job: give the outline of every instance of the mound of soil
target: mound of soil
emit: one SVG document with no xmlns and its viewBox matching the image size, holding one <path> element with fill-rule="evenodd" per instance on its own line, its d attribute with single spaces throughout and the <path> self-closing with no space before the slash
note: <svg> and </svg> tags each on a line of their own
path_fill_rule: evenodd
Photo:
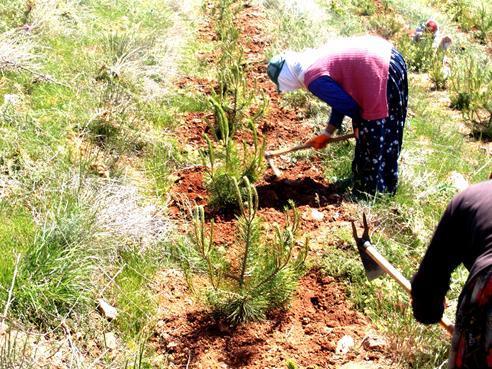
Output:
<svg viewBox="0 0 492 369">
<path fill-rule="evenodd" d="M 272 311 L 265 321 L 252 323 L 231 327 L 214 318 L 210 313 L 196 305 L 191 306 L 186 297 L 184 282 L 176 283 L 176 279 L 172 282 L 174 291 L 179 291 L 179 298 L 171 297 L 168 302 L 174 305 L 172 312 L 160 316 L 157 330 L 152 340 L 158 352 L 169 356 L 171 368 L 185 367 L 196 368 L 284 368 L 286 360 L 293 359 L 301 366 L 307 368 L 319 367 L 332 368 L 353 361 L 369 361 L 385 365 L 384 354 L 377 349 L 367 350 L 362 346 L 362 342 L 368 333 L 362 328 L 371 325 L 363 315 L 354 311 L 346 299 L 344 289 L 330 277 L 325 277 L 317 271 L 312 271 L 301 279 L 297 293 L 288 309 Z M 355 345 L 347 354 L 336 354 L 336 348 L 339 341 L 344 335 L 349 335 L 354 339 Z M 161 286 L 169 290 L 169 281 L 161 281 Z M 180 309 L 183 305 L 187 305 L 185 309 Z"/>
</svg>

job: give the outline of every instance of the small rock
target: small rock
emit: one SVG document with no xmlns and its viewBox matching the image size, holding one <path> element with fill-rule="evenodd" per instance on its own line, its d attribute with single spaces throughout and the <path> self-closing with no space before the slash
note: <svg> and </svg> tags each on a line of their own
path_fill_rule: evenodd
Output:
<svg viewBox="0 0 492 369">
<path fill-rule="evenodd" d="M 13 94 L 5 94 L 4 97 L 4 104 L 10 104 L 14 106 L 15 106 L 19 105 L 21 101 L 21 97 L 19 95 Z"/>
<path fill-rule="evenodd" d="M 105 344 L 108 349 L 115 350 L 117 347 L 117 339 L 114 333 L 112 332 L 108 332 L 104 334 L 104 336 Z"/>
<path fill-rule="evenodd" d="M 103 299 L 98 299 L 98 307 L 103 316 L 111 320 L 115 319 L 117 316 L 117 310 L 116 308 L 112 306 Z"/>
<path fill-rule="evenodd" d="M 338 368 L 341 369 L 380 369 L 383 367 L 376 362 L 369 362 L 353 361 L 355 362 L 350 362 L 343 365 Z"/>
<path fill-rule="evenodd" d="M 468 187 L 469 185 L 468 181 L 466 180 L 462 174 L 455 171 L 453 171 L 450 175 L 450 180 L 454 188 L 459 191 L 462 191 Z"/>
<path fill-rule="evenodd" d="M 302 324 L 305 325 L 309 324 L 310 322 L 310 318 L 308 317 L 303 317 L 302 320 Z"/>
<path fill-rule="evenodd" d="M 331 327 L 327 327 L 327 326 L 323 328 L 324 333 L 326 334 L 330 334 L 332 333 L 334 329 Z"/>
<path fill-rule="evenodd" d="M 167 347 L 167 349 L 171 350 L 177 347 L 178 345 L 178 343 L 174 341 L 172 341 L 168 343 L 166 347 Z"/>
<path fill-rule="evenodd" d="M 347 335 L 345 335 L 338 341 L 336 349 L 336 353 L 340 355 L 344 355 L 347 354 L 354 345 L 354 340 L 351 336 Z"/>
<path fill-rule="evenodd" d="M 324 217 L 324 213 L 321 212 L 316 209 L 311 209 L 311 215 L 314 220 L 318 221 L 322 221 Z"/>
<path fill-rule="evenodd" d="M 321 283 L 322 285 L 326 285 L 332 283 L 334 280 L 334 278 L 329 276 L 326 276 L 321 279 Z"/>
<path fill-rule="evenodd" d="M 375 336 L 367 336 L 363 339 L 362 344 L 362 346 L 367 350 L 378 350 L 378 351 L 382 349 L 388 345 L 387 341 L 384 338 Z"/>
</svg>

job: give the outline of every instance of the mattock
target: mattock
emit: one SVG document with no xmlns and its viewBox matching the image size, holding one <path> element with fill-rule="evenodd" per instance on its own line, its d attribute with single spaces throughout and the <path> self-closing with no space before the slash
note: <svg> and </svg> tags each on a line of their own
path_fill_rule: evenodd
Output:
<svg viewBox="0 0 492 369">
<path fill-rule="evenodd" d="M 280 178 L 282 174 L 275 164 L 273 158 L 281 155 L 296 151 L 312 148 L 312 144 L 308 142 L 303 144 L 297 145 L 293 147 L 276 150 L 270 151 L 265 152 L 264 156 L 268 164 L 272 170 L 275 177 Z M 332 143 L 337 142 L 344 141 L 354 137 L 354 133 L 339 136 L 331 137 L 328 143 Z"/>
<path fill-rule="evenodd" d="M 381 274 L 387 273 L 403 287 L 407 293 L 411 293 L 411 282 L 403 276 L 398 270 L 383 257 L 371 243 L 369 235 L 369 228 L 365 213 L 363 213 L 363 220 L 364 230 L 361 237 L 358 237 L 356 228 L 353 220 L 352 223 L 353 236 L 356 242 L 360 257 L 367 277 L 369 281 L 378 278 Z M 452 335 L 454 330 L 454 326 L 447 318 L 442 317 L 439 323 L 448 333 Z"/>
</svg>

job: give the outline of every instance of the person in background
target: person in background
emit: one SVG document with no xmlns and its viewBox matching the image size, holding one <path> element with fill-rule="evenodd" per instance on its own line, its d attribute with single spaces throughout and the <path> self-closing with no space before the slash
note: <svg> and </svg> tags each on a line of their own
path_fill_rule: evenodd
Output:
<svg viewBox="0 0 492 369">
<path fill-rule="evenodd" d="M 492 179 L 471 186 L 454 197 L 443 214 L 417 272 L 412 279 L 412 305 L 414 317 L 421 323 L 428 324 L 438 323 L 444 312 L 445 296 L 449 288 L 451 275 L 458 265 L 463 264 L 470 273 L 459 298 L 455 326 L 449 358 L 449 368 L 492 368 Z"/>
<path fill-rule="evenodd" d="M 432 19 L 428 19 L 427 21 L 423 22 L 416 27 L 412 34 L 412 38 L 414 42 L 419 42 L 426 34 L 431 35 L 433 42 L 433 47 L 439 50 L 446 51 L 450 46 L 452 42 L 451 38 L 448 36 L 440 37 L 440 28 L 437 23 L 437 22 Z"/>
<path fill-rule="evenodd" d="M 304 88 L 332 107 L 331 114 L 326 127 L 322 134 L 309 141 L 316 149 L 325 147 L 335 131 L 341 127 L 343 118 L 347 116 L 351 118 L 356 136 L 356 145 L 352 167 L 355 192 L 373 194 L 377 192 L 396 193 L 398 179 L 398 160 L 401 149 L 407 110 L 408 90 L 406 65 L 402 55 L 387 41 L 377 36 L 360 36 L 356 37 L 334 39 L 317 49 L 310 49 L 299 52 L 287 51 L 272 58 L 269 62 L 267 72 L 269 77 L 277 86 L 278 92 L 286 92 Z"/>
</svg>

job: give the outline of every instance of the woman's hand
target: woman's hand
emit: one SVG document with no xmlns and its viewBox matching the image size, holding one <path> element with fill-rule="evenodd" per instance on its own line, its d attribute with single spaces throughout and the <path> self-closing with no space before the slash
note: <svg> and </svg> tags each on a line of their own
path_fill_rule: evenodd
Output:
<svg viewBox="0 0 492 369">
<path fill-rule="evenodd" d="M 331 137 L 325 133 L 323 133 L 319 135 L 314 137 L 308 141 L 307 140 L 306 144 L 315 149 L 321 149 L 327 146 L 331 139 Z"/>
<path fill-rule="evenodd" d="M 327 125 L 327 126 L 320 135 L 316 136 L 308 141 L 307 140 L 306 144 L 315 149 L 321 149 L 327 146 L 327 145 L 330 141 L 333 134 L 336 129 L 336 127 L 330 124 Z"/>
</svg>

